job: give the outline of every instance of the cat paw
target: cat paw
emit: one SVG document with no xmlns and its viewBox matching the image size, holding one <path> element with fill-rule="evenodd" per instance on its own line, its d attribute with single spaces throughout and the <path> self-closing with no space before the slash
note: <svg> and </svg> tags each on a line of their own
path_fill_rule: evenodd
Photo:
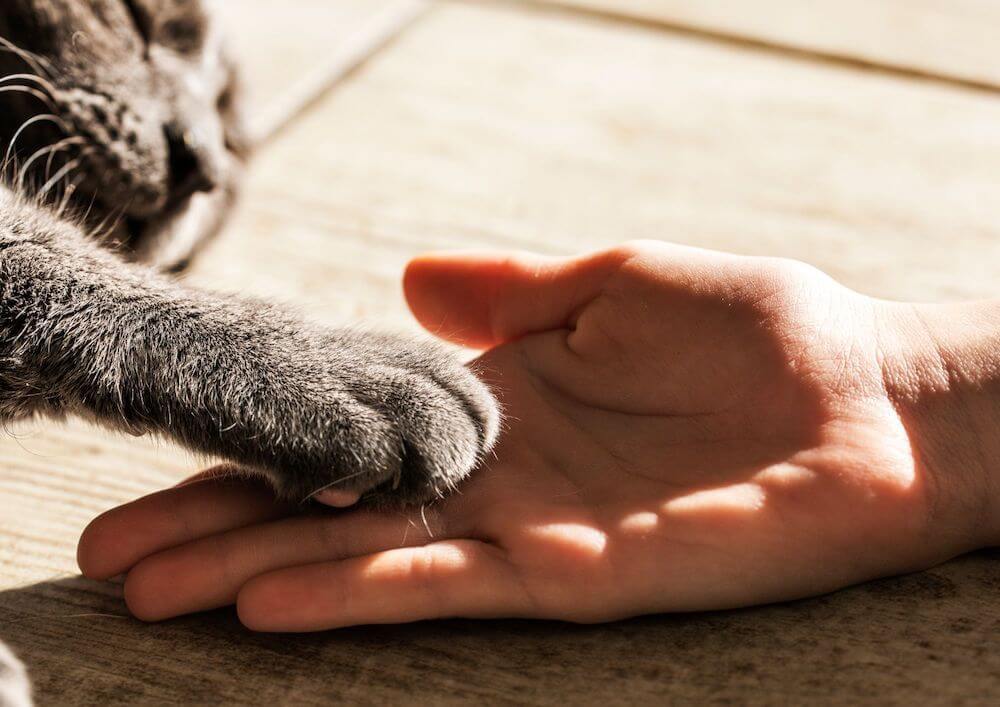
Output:
<svg viewBox="0 0 1000 707">
<path fill-rule="evenodd" d="M 349 331 L 326 335 L 319 353 L 300 356 L 306 369 L 287 383 L 295 396 L 274 407 L 278 412 L 265 422 L 270 449 L 261 449 L 262 469 L 282 497 L 299 503 L 311 499 L 331 506 L 349 506 L 360 500 L 379 506 L 416 505 L 445 496 L 467 477 L 493 445 L 500 426 L 499 408 L 488 388 L 451 352 L 436 344 L 393 336 Z"/>
</svg>

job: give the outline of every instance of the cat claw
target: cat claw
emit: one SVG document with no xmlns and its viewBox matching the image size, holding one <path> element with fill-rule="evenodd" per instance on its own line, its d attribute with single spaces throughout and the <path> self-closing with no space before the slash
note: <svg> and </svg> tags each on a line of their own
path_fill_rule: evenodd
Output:
<svg viewBox="0 0 1000 707">
<path fill-rule="evenodd" d="M 313 498 L 319 503 L 336 508 L 347 508 L 356 504 L 360 499 L 360 494 L 357 492 L 338 489 L 326 489 L 316 494 Z"/>
</svg>

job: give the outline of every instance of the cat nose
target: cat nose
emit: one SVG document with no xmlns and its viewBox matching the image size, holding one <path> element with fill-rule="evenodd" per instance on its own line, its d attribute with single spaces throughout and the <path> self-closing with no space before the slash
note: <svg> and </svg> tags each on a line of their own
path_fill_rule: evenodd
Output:
<svg viewBox="0 0 1000 707">
<path fill-rule="evenodd" d="M 212 192 L 217 186 L 215 176 L 196 139 L 191 132 L 170 125 L 165 131 L 169 156 L 170 182 L 170 192 L 173 197 L 184 199 L 198 192 Z"/>
</svg>

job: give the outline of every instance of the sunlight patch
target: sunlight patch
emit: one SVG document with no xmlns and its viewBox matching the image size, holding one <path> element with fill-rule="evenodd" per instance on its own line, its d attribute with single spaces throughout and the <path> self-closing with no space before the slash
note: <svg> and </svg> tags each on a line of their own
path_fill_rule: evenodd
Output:
<svg viewBox="0 0 1000 707">
<path fill-rule="evenodd" d="M 692 514 L 716 511 L 721 512 L 752 512 L 760 510 L 764 505 L 766 498 L 764 490 L 756 483 L 744 483 L 725 487 L 699 491 L 670 500 L 662 506 L 662 511 L 671 515 Z"/>
<path fill-rule="evenodd" d="M 540 538 L 560 544 L 567 550 L 576 550 L 583 554 L 595 556 L 602 555 L 607 546 L 608 537 L 605 533 L 593 527 L 576 523 L 554 523 L 533 528 L 533 534 Z"/>
<path fill-rule="evenodd" d="M 638 512 L 627 515 L 620 523 L 619 528 L 623 533 L 640 535 L 652 532 L 658 527 L 660 519 L 658 514 L 651 512 Z"/>
</svg>

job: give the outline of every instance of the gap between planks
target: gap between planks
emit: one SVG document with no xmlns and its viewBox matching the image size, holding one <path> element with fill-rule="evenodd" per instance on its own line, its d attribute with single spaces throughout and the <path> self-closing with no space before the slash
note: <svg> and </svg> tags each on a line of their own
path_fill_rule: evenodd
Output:
<svg viewBox="0 0 1000 707">
<path fill-rule="evenodd" d="M 900 79 L 948 86 L 1000 98 L 1000 82 L 974 79 L 942 71 L 934 71 L 832 51 L 799 47 L 783 42 L 749 36 L 736 32 L 665 18 L 635 15 L 609 8 L 582 6 L 570 0 L 450 0 L 462 4 L 479 5 L 488 4 L 524 10 L 628 25 L 782 56 L 792 59 L 881 74 Z"/>
<path fill-rule="evenodd" d="M 397 37 L 421 18 L 434 4 L 433 0 L 397 0 L 378 13 L 346 43 L 336 49 L 333 56 L 320 68 L 308 74 L 291 88 L 283 97 L 264 111 L 263 117 L 254 121 L 250 128 L 251 144 L 257 147 L 263 146 L 290 127 L 292 123 L 323 99 L 346 79 L 392 43 Z"/>
<path fill-rule="evenodd" d="M 449 0 L 461 4 L 504 6 L 522 11 L 531 11 L 624 24 L 787 57 L 793 59 L 882 74 L 905 80 L 945 85 L 997 97 L 1000 93 L 1000 83 L 964 77 L 863 58 L 839 52 L 805 48 L 719 29 L 663 18 L 637 16 L 609 8 L 598 8 L 578 5 L 570 0 Z M 296 84 L 281 99 L 264 111 L 263 117 L 253 122 L 250 129 L 252 145 L 265 146 L 368 62 L 392 44 L 396 39 L 424 16 L 440 0 L 397 0 L 378 13 L 345 44 L 338 48 L 330 60 Z"/>
</svg>

